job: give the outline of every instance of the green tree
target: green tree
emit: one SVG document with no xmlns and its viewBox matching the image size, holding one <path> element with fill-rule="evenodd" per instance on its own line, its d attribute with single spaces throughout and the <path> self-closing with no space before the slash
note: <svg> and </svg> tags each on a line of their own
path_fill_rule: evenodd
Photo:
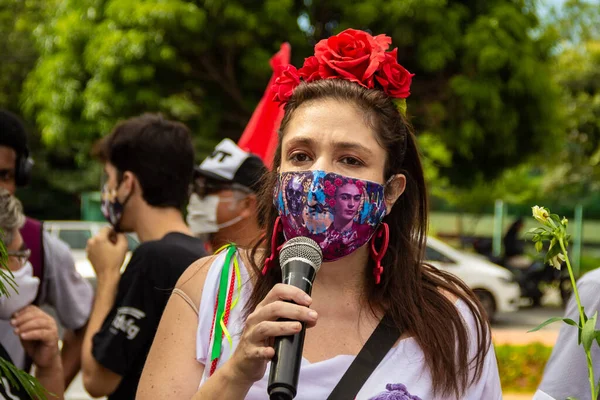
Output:
<svg viewBox="0 0 600 400">
<path fill-rule="evenodd" d="M 547 191 L 568 196 L 576 201 L 584 201 L 592 194 L 600 190 L 600 36 L 597 40 L 591 40 L 565 50 L 558 57 L 556 68 L 557 79 L 563 89 L 562 103 L 567 122 L 567 139 L 561 153 L 561 162 L 550 168 L 547 184 Z"/>
<path fill-rule="evenodd" d="M 267 61 L 283 41 L 291 42 L 294 64 L 300 64 L 318 40 L 349 27 L 390 34 L 399 50 L 400 62 L 416 74 L 408 109 L 418 133 L 440 148 L 425 151 L 430 172 L 456 185 L 467 186 L 474 182 L 490 180 L 553 143 L 561 131 L 555 112 L 557 94 L 547 63 L 555 37 L 530 33 L 539 27 L 533 0 L 454 1 L 424 0 L 387 1 L 297 0 L 274 0 L 247 2 L 236 0 L 194 1 L 172 0 L 66 0 L 58 3 L 46 21 L 36 28 L 35 35 L 40 58 L 34 71 L 28 76 L 23 97 L 25 112 L 35 121 L 44 141 L 56 159 L 64 160 L 58 183 L 72 192 L 97 185 L 97 174 L 88 158 L 92 142 L 108 132 L 117 120 L 148 111 L 158 111 L 187 123 L 194 131 L 200 156 L 220 137 L 239 137 L 271 74 Z"/>
<path fill-rule="evenodd" d="M 6 108 L 16 112 L 20 111 L 19 104 L 22 84 L 28 74 L 35 65 L 38 55 L 33 36 L 33 31 L 36 25 L 43 21 L 43 15 L 45 3 L 40 0 L 21 1 L 17 0 L 0 0 L 0 107 Z"/>
</svg>

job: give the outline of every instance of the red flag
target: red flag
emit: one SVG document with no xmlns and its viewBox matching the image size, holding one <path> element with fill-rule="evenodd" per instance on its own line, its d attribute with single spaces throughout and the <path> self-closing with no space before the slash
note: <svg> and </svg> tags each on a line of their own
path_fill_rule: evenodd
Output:
<svg viewBox="0 0 600 400">
<path fill-rule="evenodd" d="M 280 104 L 273 101 L 273 95 L 271 88 L 281 69 L 290 63 L 291 53 L 291 46 L 287 43 L 283 43 L 280 49 L 270 60 L 270 65 L 273 71 L 273 75 L 270 79 L 264 94 L 257 106 L 243 133 L 238 142 L 238 146 L 244 150 L 258 155 L 269 169 L 272 167 L 274 154 L 277 146 L 278 134 L 277 132 L 284 114 L 283 108 Z"/>
</svg>

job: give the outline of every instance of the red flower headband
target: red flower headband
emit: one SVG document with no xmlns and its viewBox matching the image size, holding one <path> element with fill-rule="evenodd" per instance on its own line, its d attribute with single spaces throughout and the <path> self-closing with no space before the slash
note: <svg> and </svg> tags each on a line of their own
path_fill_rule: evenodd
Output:
<svg viewBox="0 0 600 400">
<path fill-rule="evenodd" d="M 315 55 L 305 59 L 303 67 L 298 70 L 292 65 L 288 65 L 281 71 L 272 88 L 274 94 L 274 101 L 286 103 L 292 95 L 294 89 L 299 85 L 301 81 L 310 82 L 322 79 L 344 79 L 354 82 L 369 89 L 378 88 L 394 99 L 406 99 L 410 94 L 410 87 L 413 75 L 397 62 L 397 48 L 388 52 L 391 42 L 391 38 L 385 35 L 373 36 L 366 32 L 353 29 L 347 29 L 339 34 L 320 41 L 315 47 Z M 397 104 L 403 112 L 406 106 L 404 100 Z"/>
</svg>

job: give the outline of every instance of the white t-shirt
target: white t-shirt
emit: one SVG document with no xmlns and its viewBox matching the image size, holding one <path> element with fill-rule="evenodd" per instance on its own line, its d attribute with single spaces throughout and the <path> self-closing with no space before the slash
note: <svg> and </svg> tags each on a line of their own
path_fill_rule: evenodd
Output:
<svg viewBox="0 0 600 400">
<path fill-rule="evenodd" d="M 361 400 L 407 399 L 416 400 L 418 398 L 400 394 L 404 390 L 422 400 L 450 400 L 454 397 L 433 397 L 431 376 L 426 366 L 422 350 L 412 337 L 402 340 L 390 350 L 363 386 L 356 399 Z M 296 399 L 305 400 L 326 399 L 356 357 L 349 355 L 339 355 L 330 359 L 315 363 L 311 363 L 305 359 L 302 360 Z M 199 323 L 197 337 L 197 360 L 206 366 L 201 385 L 209 377 L 210 365 L 211 333 L 215 303 L 218 292 L 218 284 L 225 257 L 225 251 L 215 259 L 211 266 L 205 282 L 199 312 Z M 467 389 L 463 399 L 474 400 L 497 400 L 502 398 L 500 383 L 494 349 L 490 348 L 485 358 L 482 378 Z M 232 340 L 232 347 L 224 337 L 218 367 L 228 360 L 238 343 L 243 329 L 243 309 L 250 295 L 252 288 L 247 271 L 240 262 L 241 288 L 240 301 L 231 312 L 228 325 Z M 267 389 L 269 365 L 265 375 L 251 387 L 246 399 L 255 400 L 268 398 Z M 475 321 L 466 304 L 460 300 L 456 305 L 469 328 L 470 334 L 476 335 Z M 471 340 L 469 357 L 472 358 L 476 350 L 476 340 Z M 385 388 L 398 391 L 396 398 Z"/>
</svg>

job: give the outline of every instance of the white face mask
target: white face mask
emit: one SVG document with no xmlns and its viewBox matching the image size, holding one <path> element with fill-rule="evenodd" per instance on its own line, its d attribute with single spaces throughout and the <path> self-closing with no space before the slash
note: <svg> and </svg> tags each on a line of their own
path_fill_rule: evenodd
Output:
<svg viewBox="0 0 600 400">
<path fill-rule="evenodd" d="M 232 202 L 238 200 L 231 198 L 221 199 L 217 194 L 208 195 L 201 199 L 196 193 L 192 193 L 187 209 L 187 222 L 194 235 L 198 236 L 210 233 L 215 233 L 222 229 L 232 226 L 242 220 L 243 216 L 238 216 L 221 224 L 217 224 L 217 208 L 220 202 Z"/>
<path fill-rule="evenodd" d="M 30 262 L 27 262 L 22 268 L 16 271 L 13 271 L 14 280 L 16 283 L 18 293 L 16 293 L 9 287 L 10 296 L 0 296 L 0 320 L 10 320 L 13 314 L 26 306 L 31 304 L 36 298 L 40 282 L 39 278 L 33 276 L 33 268 Z"/>
</svg>

